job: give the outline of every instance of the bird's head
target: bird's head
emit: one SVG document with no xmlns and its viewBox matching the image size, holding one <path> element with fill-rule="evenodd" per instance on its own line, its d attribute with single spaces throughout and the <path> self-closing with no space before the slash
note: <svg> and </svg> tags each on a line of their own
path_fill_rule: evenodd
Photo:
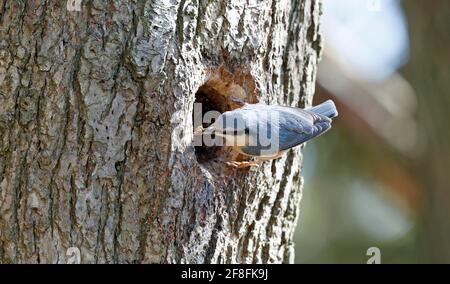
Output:
<svg viewBox="0 0 450 284">
<path fill-rule="evenodd" d="M 233 111 L 229 111 L 225 112 L 218 117 L 215 122 L 205 129 L 204 134 L 214 135 L 220 137 L 224 139 L 226 144 L 225 146 L 244 146 L 247 140 L 248 132 L 248 127 L 245 118 L 240 111 L 237 110 Z"/>
</svg>

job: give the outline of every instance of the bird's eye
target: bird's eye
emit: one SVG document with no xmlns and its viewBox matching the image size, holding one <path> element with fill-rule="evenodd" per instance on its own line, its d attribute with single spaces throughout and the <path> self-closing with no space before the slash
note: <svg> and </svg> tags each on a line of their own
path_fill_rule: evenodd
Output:
<svg viewBox="0 0 450 284">
<path fill-rule="evenodd" d="M 221 132 L 224 134 L 231 134 L 235 136 L 243 134 L 243 133 L 248 134 L 249 134 L 249 129 L 247 128 L 243 129 L 245 130 L 239 129 L 240 130 L 234 129 L 225 129 Z"/>
<path fill-rule="evenodd" d="M 239 130 L 231 129 L 225 129 L 221 132 L 224 134 L 230 134 L 237 135 L 238 131 Z"/>
</svg>

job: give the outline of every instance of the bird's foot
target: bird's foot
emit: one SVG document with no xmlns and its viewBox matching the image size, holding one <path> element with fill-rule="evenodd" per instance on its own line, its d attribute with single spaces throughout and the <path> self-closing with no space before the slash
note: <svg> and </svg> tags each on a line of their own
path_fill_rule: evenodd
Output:
<svg viewBox="0 0 450 284">
<path fill-rule="evenodd" d="M 259 167 L 260 165 L 261 164 L 255 161 L 245 161 L 241 162 L 233 161 L 229 161 L 231 162 L 226 162 L 226 165 L 230 167 L 237 168 L 237 169 L 240 168 L 253 167 L 251 166 Z"/>
</svg>

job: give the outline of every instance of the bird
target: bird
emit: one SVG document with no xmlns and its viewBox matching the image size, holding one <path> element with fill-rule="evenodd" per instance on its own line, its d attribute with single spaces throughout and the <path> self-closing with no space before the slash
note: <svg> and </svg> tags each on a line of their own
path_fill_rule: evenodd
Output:
<svg viewBox="0 0 450 284">
<path fill-rule="evenodd" d="M 231 146 L 236 152 L 248 157 L 252 157 L 256 159 L 255 161 L 230 161 L 226 162 L 227 165 L 235 168 L 242 168 L 255 166 L 259 166 L 262 162 L 275 159 L 282 156 L 290 149 L 300 145 L 328 131 L 331 127 L 332 119 L 338 116 L 338 112 L 334 103 L 331 99 L 313 107 L 303 109 L 289 106 L 273 105 L 269 105 L 262 103 L 250 104 L 246 103 L 241 107 L 222 113 L 211 125 L 206 128 L 201 127 L 195 130 L 193 135 L 208 135 L 216 144 L 213 146 Z"/>
</svg>

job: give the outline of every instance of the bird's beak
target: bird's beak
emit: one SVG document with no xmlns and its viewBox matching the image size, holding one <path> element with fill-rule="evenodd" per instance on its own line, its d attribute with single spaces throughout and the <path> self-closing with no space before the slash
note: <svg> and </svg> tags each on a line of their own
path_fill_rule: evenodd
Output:
<svg viewBox="0 0 450 284">
<path fill-rule="evenodd" d="M 203 126 L 199 125 L 194 131 L 194 136 L 201 136 L 205 134 L 209 134 L 209 135 L 213 134 L 213 133 L 217 135 L 216 130 L 212 125 L 205 129 Z"/>
<path fill-rule="evenodd" d="M 201 124 L 200 126 L 199 126 L 194 130 L 193 135 L 196 136 L 201 136 L 205 130 Z"/>
<path fill-rule="evenodd" d="M 217 134 L 216 131 L 215 127 L 211 125 L 210 127 L 209 125 L 209 127 L 205 129 L 203 133 L 205 134 L 209 134 L 209 135 L 213 134 Z"/>
</svg>

